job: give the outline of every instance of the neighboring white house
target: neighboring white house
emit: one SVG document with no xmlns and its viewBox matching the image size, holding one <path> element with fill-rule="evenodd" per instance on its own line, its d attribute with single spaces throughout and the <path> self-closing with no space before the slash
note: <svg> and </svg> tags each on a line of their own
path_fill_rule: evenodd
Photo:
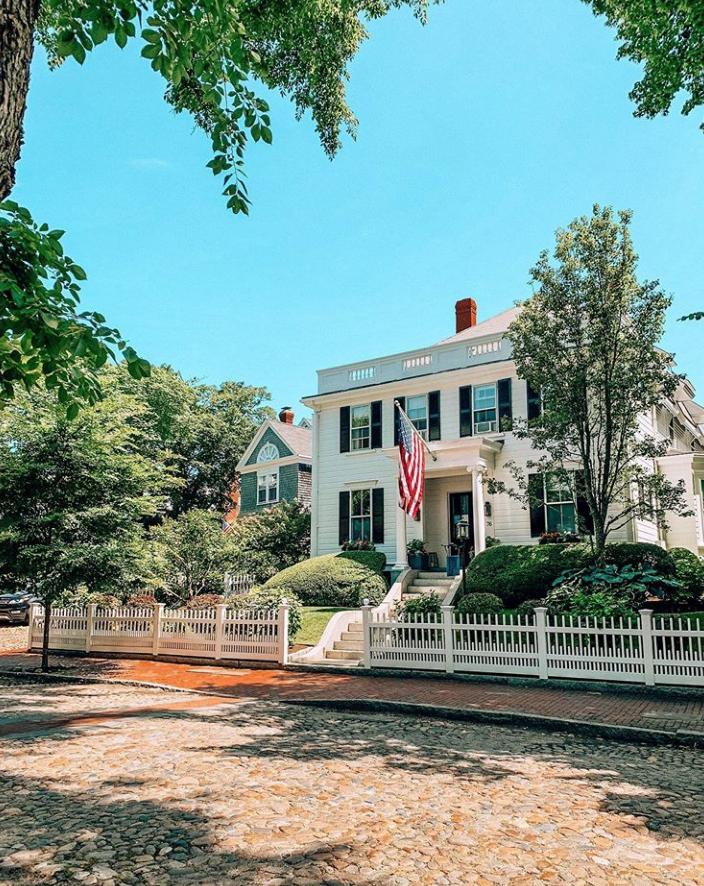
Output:
<svg viewBox="0 0 704 886">
<path fill-rule="evenodd" d="M 509 481 L 507 462 L 524 463 L 535 455 L 528 441 L 517 439 L 509 429 L 513 416 L 527 417 L 540 408 L 538 398 L 517 375 L 511 345 L 503 335 L 520 308 L 512 308 L 477 324 L 475 300 L 465 299 L 456 303 L 456 334 L 427 348 L 318 371 L 318 393 L 302 400 L 313 412 L 312 556 L 335 552 L 346 539 L 370 539 L 398 569 L 406 564 L 406 540 L 422 537 L 443 566 L 446 546 L 454 537 L 454 526 L 460 519 L 471 522 L 476 552 L 484 549 L 487 535 L 512 544 L 536 542 L 543 531 L 575 529 L 576 514 L 583 505 L 557 486 L 546 489 L 546 505 L 528 510 L 506 495 L 489 496 L 482 481 L 485 474 Z M 663 539 L 654 523 L 635 517 L 619 534 L 618 539 L 655 542 L 668 547 L 682 546 L 703 555 L 702 504 L 704 477 L 704 410 L 694 402 L 694 391 L 688 382 L 682 382 L 674 398 L 641 418 L 642 427 L 670 440 L 671 451 L 652 466 L 673 481 L 683 479 L 695 517 L 670 517 L 671 529 Z M 397 477 L 394 400 L 399 400 L 437 458 L 426 458 L 426 486 L 420 521 L 411 521 L 397 506 Z"/>
</svg>

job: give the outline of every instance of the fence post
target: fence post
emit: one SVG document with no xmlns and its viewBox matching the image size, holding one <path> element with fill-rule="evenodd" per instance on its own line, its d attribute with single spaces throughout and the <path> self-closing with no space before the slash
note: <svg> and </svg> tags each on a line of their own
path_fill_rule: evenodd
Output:
<svg viewBox="0 0 704 886">
<path fill-rule="evenodd" d="M 652 621 L 653 610 L 641 609 L 639 611 L 641 631 L 641 638 L 643 654 L 645 684 L 649 686 L 655 685 L 654 659 L 653 650 Z"/>
<path fill-rule="evenodd" d="M 454 606 L 444 605 L 441 608 L 444 639 L 445 657 L 445 669 L 447 673 L 454 673 L 454 654 L 453 631 L 453 618 Z"/>
<path fill-rule="evenodd" d="M 547 607 L 535 607 L 537 648 L 538 654 L 539 679 L 548 680 L 547 630 Z"/>
<path fill-rule="evenodd" d="M 28 637 L 27 640 L 27 651 L 31 651 L 32 647 L 32 640 L 34 631 L 35 621 L 38 616 L 41 605 L 38 603 L 31 603 L 29 609 Z"/>
<path fill-rule="evenodd" d="M 153 641 L 152 656 L 157 657 L 159 653 L 162 620 L 164 608 L 164 604 L 155 604 L 153 612 Z"/>
<path fill-rule="evenodd" d="M 278 614 L 278 626 L 280 654 L 280 661 L 282 665 L 288 664 L 288 652 L 289 642 L 288 638 L 289 626 L 289 606 L 287 598 L 283 598 L 279 607 Z"/>
<path fill-rule="evenodd" d="M 97 604 L 89 604 L 87 607 L 86 626 L 85 649 L 85 653 L 90 653 L 92 647 L 94 627 L 94 623 L 97 609 Z"/>
<path fill-rule="evenodd" d="M 371 669 L 371 635 L 372 611 L 373 607 L 370 605 L 369 600 L 365 598 L 362 605 L 363 643 L 363 659 L 362 664 L 365 669 Z"/>
<path fill-rule="evenodd" d="M 222 648 L 224 633 L 224 621 L 227 608 L 226 604 L 218 604 L 216 607 L 215 634 L 215 648 L 214 653 L 216 661 L 222 659 Z"/>
</svg>

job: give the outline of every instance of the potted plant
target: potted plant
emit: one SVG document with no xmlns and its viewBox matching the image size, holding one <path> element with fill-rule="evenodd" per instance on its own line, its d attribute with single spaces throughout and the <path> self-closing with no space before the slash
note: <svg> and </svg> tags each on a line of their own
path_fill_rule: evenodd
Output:
<svg viewBox="0 0 704 886">
<path fill-rule="evenodd" d="M 407 555 L 410 568 L 417 570 L 428 569 L 428 553 L 426 549 L 424 540 L 420 539 L 414 539 L 407 543 Z"/>
</svg>

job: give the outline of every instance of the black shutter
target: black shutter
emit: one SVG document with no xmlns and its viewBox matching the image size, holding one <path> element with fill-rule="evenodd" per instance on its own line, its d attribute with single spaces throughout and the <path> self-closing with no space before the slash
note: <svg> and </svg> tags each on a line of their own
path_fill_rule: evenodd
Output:
<svg viewBox="0 0 704 886">
<path fill-rule="evenodd" d="M 472 436 L 473 431 L 472 408 L 472 386 L 464 386 L 459 388 L 460 437 Z"/>
<path fill-rule="evenodd" d="M 498 431 L 510 431 L 512 428 L 512 387 L 511 378 L 497 380 L 498 420 Z"/>
<path fill-rule="evenodd" d="M 544 493 L 543 478 L 542 474 L 529 474 L 528 482 L 531 537 L 538 537 L 546 531 L 544 500 Z"/>
<path fill-rule="evenodd" d="M 382 401 L 375 401 L 371 403 L 371 449 L 381 449 L 383 445 L 382 438 Z"/>
<path fill-rule="evenodd" d="M 372 542 L 375 544 L 384 544 L 384 488 L 374 488 L 372 491 Z"/>
<path fill-rule="evenodd" d="M 399 414 L 398 409 L 394 405 L 394 446 L 399 446 Z M 394 398 L 399 404 L 401 408 L 405 410 L 405 405 L 406 397 L 398 397 Z"/>
<path fill-rule="evenodd" d="M 540 391 L 536 391 L 529 382 L 526 383 L 527 399 L 527 418 L 529 424 L 537 419 L 541 417 L 542 409 L 541 398 Z"/>
<path fill-rule="evenodd" d="M 575 487 L 577 520 L 577 532 L 584 533 L 593 534 L 594 528 L 593 519 L 583 492 L 584 482 L 583 475 L 583 471 L 579 470 L 575 472 Z"/>
<path fill-rule="evenodd" d="M 428 393 L 428 415 L 429 441 L 437 441 L 441 439 L 440 410 L 440 391 L 436 391 Z"/>
<path fill-rule="evenodd" d="M 350 451 L 350 406 L 340 407 L 340 452 L 345 453 Z"/>
<path fill-rule="evenodd" d="M 350 506 L 350 491 L 341 491 L 339 494 L 339 543 L 340 545 L 349 540 Z"/>
</svg>

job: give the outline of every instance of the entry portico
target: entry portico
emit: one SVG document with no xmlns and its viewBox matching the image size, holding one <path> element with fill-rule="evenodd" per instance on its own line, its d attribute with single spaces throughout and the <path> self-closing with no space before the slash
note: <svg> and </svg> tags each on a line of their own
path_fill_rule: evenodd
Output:
<svg viewBox="0 0 704 886">
<path fill-rule="evenodd" d="M 471 504 L 471 522 L 473 529 L 473 547 L 477 554 L 486 548 L 486 521 L 484 487 L 484 475 L 494 466 L 495 456 L 501 452 L 503 442 L 502 438 L 474 437 L 465 439 L 438 442 L 427 446 L 434 457 L 427 455 L 425 467 L 426 480 L 420 519 L 420 533 L 433 547 L 437 547 L 440 561 L 444 560 L 443 545 L 453 542 L 453 514 L 451 504 L 452 496 L 467 495 Z M 407 567 L 408 518 L 402 508 L 396 507 L 396 561 L 393 566 L 394 570 L 401 570 Z M 398 448 L 384 449 L 384 454 L 398 465 Z"/>
</svg>

